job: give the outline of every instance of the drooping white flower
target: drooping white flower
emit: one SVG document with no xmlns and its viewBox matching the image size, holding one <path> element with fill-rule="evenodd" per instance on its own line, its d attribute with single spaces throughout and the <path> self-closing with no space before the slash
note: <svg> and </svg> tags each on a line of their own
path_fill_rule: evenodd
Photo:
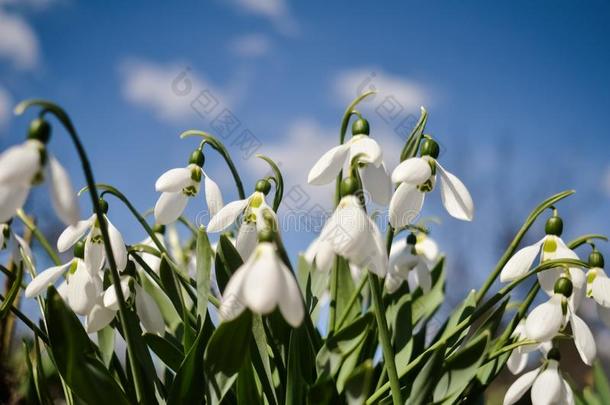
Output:
<svg viewBox="0 0 610 405">
<path fill-rule="evenodd" d="M 531 401 L 533 405 L 549 405 L 553 404 L 562 405 L 574 405 L 573 393 L 569 385 L 563 377 L 558 369 L 559 362 L 554 359 L 549 359 L 547 363 L 536 369 L 524 374 L 513 383 L 506 393 L 504 398 L 503 405 L 511 405 L 517 402 L 531 387 Z"/>
<path fill-rule="evenodd" d="M 58 216 L 66 225 L 75 224 L 79 218 L 79 209 L 76 195 L 67 172 L 55 157 L 49 153 L 44 143 L 36 139 L 29 139 L 22 144 L 10 147 L 0 155 L 0 223 L 8 221 L 24 204 L 32 186 L 42 183 L 46 178 L 50 187 L 52 204 Z"/>
<path fill-rule="evenodd" d="M 593 250 L 589 257 L 589 265 L 591 266 L 586 276 L 587 284 L 586 295 L 591 298 L 596 302 L 597 310 L 599 317 L 606 325 L 610 326 L 610 280 L 607 276 L 603 268 L 604 266 L 604 259 L 600 252 L 596 250 Z"/>
<path fill-rule="evenodd" d="M 417 238 L 415 234 L 409 233 L 408 237 L 393 243 L 390 250 L 388 272 L 385 279 L 385 286 L 389 293 L 395 292 L 403 282 L 409 282 L 412 291 L 418 285 L 424 293 L 429 292 L 432 286 L 432 277 L 424 256 L 420 256 L 416 251 Z"/>
<path fill-rule="evenodd" d="M 354 122 L 353 129 L 353 136 L 345 143 L 334 147 L 322 155 L 309 172 L 308 183 L 314 185 L 323 185 L 328 184 L 335 180 L 340 171 L 358 155 L 359 171 L 363 185 L 363 189 L 369 193 L 373 201 L 381 205 L 388 205 L 392 192 L 392 186 L 388 172 L 384 163 L 381 149 L 377 142 L 369 137 L 368 122 L 361 118 Z"/>
<path fill-rule="evenodd" d="M 440 177 L 440 188 L 442 203 L 449 214 L 458 219 L 469 221 L 473 220 L 474 206 L 472 198 L 466 187 L 456 176 L 444 169 L 436 159 L 438 155 L 438 145 L 432 139 L 426 139 L 421 148 L 421 156 L 408 159 L 399 164 L 394 170 L 391 178 L 393 182 L 399 185 L 392 197 L 389 209 L 390 223 L 394 228 L 399 229 L 413 222 L 418 216 L 423 206 L 425 194 L 431 191 L 435 188 L 437 173 Z"/>
<path fill-rule="evenodd" d="M 548 341 L 546 342 L 538 342 L 530 344 L 523 344 L 513 350 L 510 355 L 507 361 L 507 366 L 510 372 L 515 375 L 521 373 L 527 365 L 530 353 L 539 350 L 545 355 L 552 349 L 552 343 Z M 522 319 L 515 328 L 511 336 L 515 343 L 522 342 L 528 340 L 526 333 L 525 326 L 526 320 Z"/>
<path fill-rule="evenodd" d="M 549 300 L 536 307 L 528 316 L 525 325 L 525 335 L 530 339 L 540 342 L 551 341 L 560 331 L 564 330 L 569 321 L 572 330 L 573 340 L 583 362 L 588 365 L 592 364 L 596 355 L 596 345 L 591 331 L 587 325 L 581 318 L 577 316 L 573 307 L 568 298 L 572 291 L 572 285 L 568 278 L 562 276 L 556 283 L 555 293 Z"/>
<path fill-rule="evenodd" d="M 160 335 L 164 332 L 165 328 L 164 320 L 160 310 L 153 297 L 131 277 L 127 276 L 122 278 L 120 282 L 121 290 L 125 299 L 129 299 L 132 294 L 132 286 L 136 312 L 144 330 L 147 332 Z M 104 308 L 115 313 L 119 310 L 118 298 L 113 284 L 104 291 L 102 303 Z M 100 320 L 94 324 L 89 325 L 88 332 L 93 333 L 89 330 L 99 330 L 106 326 L 113 318 L 111 316 L 107 323 L 103 324 Z"/>
<path fill-rule="evenodd" d="M 304 306 L 299 288 L 294 277 L 278 256 L 273 243 L 266 241 L 261 241 L 253 253 L 245 262 L 231 277 L 223 293 L 222 302 L 219 312 L 223 320 L 232 320 L 241 314 L 245 308 L 249 308 L 252 312 L 259 314 L 270 314 L 277 306 L 282 315 L 291 326 L 298 327 L 302 322 L 304 315 Z"/>
<path fill-rule="evenodd" d="M 440 255 L 440 250 L 436 241 L 431 238 L 424 232 L 420 232 L 416 234 L 417 238 L 417 241 L 414 247 L 417 254 L 423 257 L 427 263 L 429 267 L 435 264 L 438 259 Z"/>
<path fill-rule="evenodd" d="M 154 273 L 159 274 L 159 270 L 161 261 L 160 257 L 154 254 L 143 251 L 137 253 L 142 259 L 146 264 Z M 140 242 L 140 244 L 158 250 L 157 246 L 150 236 Z M 160 232 L 154 232 L 155 236 L 160 243 L 164 246 L 164 234 Z M 140 268 L 139 264 L 136 262 L 136 268 Z"/>
<path fill-rule="evenodd" d="M 69 249 L 77 242 L 88 232 L 85 242 L 84 260 L 88 268 L 95 272 L 102 269 L 106 256 L 102 234 L 95 214 L 88 219 L 79 221 L 75 225 L 67 227 L 58 238 L 57 245 L 59 252 L 63 252 Z M 108 230 L 110 243 L 118 271 L 124 270 L 127 264 L 127 250 L 122 236 L 120 233 L 108 219 L 104 214 Z"/>
<path fill-rule="evenodd" d="M 187 167 L 181 168 L 175 168 L 167 171 L 159 177 L 155 184 L 155 190 L 162 193 L 155 206 L 154 211 L 155 218 L 157 223 L 164 225 L 171 223 L 178 219 L 183 212 L 188 202 L 189 198 L 195 197 L 199 191 L 201 180 L 204 179 L 205 197 L 209 212 L 211 218 L 223 207 L 223 198 L 219 187 L 202 169 L 204 159 L 202 153 L 197 149 L 191 157 L 190 163 Z"/>
</svg>

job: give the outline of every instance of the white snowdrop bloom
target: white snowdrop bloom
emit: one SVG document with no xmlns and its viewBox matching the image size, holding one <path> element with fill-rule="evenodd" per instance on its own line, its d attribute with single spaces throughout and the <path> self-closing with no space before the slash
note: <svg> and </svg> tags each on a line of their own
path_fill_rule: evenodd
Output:
<svg viewBox="0 0 610 405">
<path fill-rule="evenodd" d="M 335 254 L 332 243 L 329 241 L 316 238 L 309 246 L 305 252 L 303 258 L 310 264 L 314 266 L 318 270 L 326 272 L 330 271 L 334 260 Z"/>
<path fill-rule="evenodd" d="M 416 235 L 417 237 L 417 241 L 414 247 L 417 254 L 423 257 L 426 261 L 429 267 L 434 265 L 438 259 L 440 255 L 440 250 L 438 244 L 424 232 L 420 232 Z"/>
<path fill-rule="evenodd" d="M 42 183 L 46 178 L 50 187 L 51 198 L 53 206 L 59 218 L 67 225 L 75 224 L 79 218 L 79 210 L 77 197 L 68 174 L 65 169 L 53 155 L 48 152 L 46 145 L 49 139 L 51 128 L 47 122 L 40 118 L 34 120 L 30 126 L 29 139 L 21 144 L 10 147 L 0 155 L 0 222 L 7 222 L 24 204 L 32 186 Z"/>
<path fill-rule="evenodd" d="M 59 252 L 64 252 L 70 248 L 84 236 L 88 232 L 85 242 L 84 260 L 88 268 L 92 271 L 97 271 L 102 269 L 106 258 L 106 254 L 103 239 L 97 218 L 94 213 L 89 219 L 78 221 L 75 225 L 67 227 L 58 238 L 57 245 Z M 104 214 L 108 230 L 110 243 L 118 271 L 124 270 L 127 264 L 127 250 L 122 236 L 120 233 L 108 219 Z M 107 212 L 107 204 L 102 200 L 103 211 Z"/>
<path fill-rule="evenodd" d="M 232 276 L 225 288 L 219 312 L 223 320 L 232 320 L 239 316 L 245 308 L 249 308 L 252 312 L 259 314 L 270 314 L 277 306 L 288 324 L 297 328 L 302 322 L 304 315 L 304 307 L 300 291 L 296 281 L 290 270 L 280 259 L 270 238 L 264 238 L 261 232 L 261 241 L 253 253 L 245 262 Z"/>
<path fill-rule="evenodd" d="M 399 229 L 411 223 L 418 217 L 423 205 L 426 193 L 431 192 L 435 188 L 437 173 L 440 178 L 440 190 L 442 202 L 449 215 L 461 220 L 472 221 L 474 213 L 474 204 L 471 196 L 467 188 L 456 176 L 444 169 L 436 159 L 439 152 L 438 144 L 431 139 L 425 139 L 421 147 L 421 156 L 408 159 L 399 164 L 392 173 L 391 181 L 399 185 L 392 197 L 389 208 L 390 223 L 394 228 Z"/>
<path fill-rule="evenodd" d="M 504 398 L 503 405 L 511 405 L 517 402 L 531 387 L 531 401 L 533 405 L 574 405 L 573 393 L 569 385 L 563 377 L 558 369 L 558 360 L 550 359 L 545 364 L 538 368 L 524 374 L 513 383 L 506 393 Z"/>
<path fill-rule="evenodd" d="M 505 265 L 500 274 L 500 280 L 503 282 L 510 282 L 515 280 L 526 274 L 531 268 L 536 257 L 540 256 L 540 262 L 559 259 L 579 259 L 577 254 L 573 250 L 569 249 L 560 237 L 563 229 L 563 225 L 560 217 L 553 215 L 547 222 L 545 226 L 546 235 L 540 240 L 532 245 L 524 247 L 515 253 Z M 584 297 L 586 280 L 584 272 L 580 268 L 572 267 L 569 270 L 574 292 L 570 298 L 573 308 L 578 309 Z M 550 297 L 554 292 L 554 285 L 564 271 L 563 267 L 558 267 L 537 273 L 537 277 L 541 287 Z"/>
<path fill-rule="evenodd" d="M 388 272 L 385 279 L 385 286 L 389 293 L 395 293 L 403 282 L 409 282 L 411 290 L 413 291 L 418 285 L 424 293 L 429 292 L 432 287 L 432 279 L 430 271 L 426 263 L 426 259 L 418 254 L 415 247 L 417 243 L 417 238 L 415 234 L 410 233 L 407 238 L 393 243 L 390 250 Z"/>
<path fill-rule="evenodd" d="M 149 333 L 161 335 L 165 330 L 165 325 L 163 317 L 160 310 L 153 297 L 149 294 L 131 277 L 122 277 L 120 282 L 121 290 L 125 299 L 128 300 L 132 295 L 132 286 L 136 312 L 144 330 Z M 115 312 L 119 309 L 118 299 L 114 285 L 110 285 L 103 294 L 102 306 L 107 310 Z M 111 316 L 107 323 L 96 322 L 95 327 L 98 330 L 106 326 L 113 318 Z"/>
<path fill-rule="evenodd" d="M 547 342 L 527 344 L 524 344 L 514 349 L 511 353 L 507 361 L 507 366 L 510 372 L 515 375 L 521 373 L 527 365 L 530 353 L 536 351 L 540 351 L 546 355 L 552 348 L 552 343 L 548 340 Z M 515 343 L 528 340 L 525 329 L 525 319 L 522 319 L 515 328 L 511 336 L 514 339 Z"/>
<path fill-rule="evenodd" d="M 189 166 L 182 168 L 175 168 L 167 171 L 158 178 L 155 184 L 155 190 L 162 193 L 154 208 L 154 213 L 157 224 L 165 225 L 171 223 L 177 220 L 183 212 L 188 202 L 189 198 L 195 197 L 199 191 L 201 180 L 204 179 L 205 197 L 210 217 L 213 217 L 223 206 L 223 198 L 219 187 L 202 169 L 204 162 L 204 154 L 200 151 L 196 149 L 191 156 Z"/>
<path fill-rule="evenodd" d="M 321 156 L 311 169 L 308 176 L 308 183 L 314 185 L 323 185 L 328 184 L 335 180 L 337 176 L 346 164 L 350 164 L 354 158 L 358 155 L 359 171 L 363 185 L 363 189 L 370 195 L 372 200 L 378 204 L 385 205 L 389 203 L 392 193 L 392 186 L 388 172 L 384 163 L 381 149 L 377 142 L 369 137 L 369 126 L 367 121 L 361 118 L 354 122 L 352 129 L 352 137 L 345 143 L 332 148 Z"/>
<path fill-rule="evenodd" d="M 154 254 L 143 251 L 137 253 L 151 270 L 156 274 L 159 274 L 159 270 L 161 261 L 160 257 Z M 142 245 L 147 246 L 153 249 L 158 250 L 157 246 L 150 236 L 139 243 Z M 155 236 L 162 246 L 165 246 L 164 239 L 164 234 L 161 232 L 157 232 L 157 226 L 153 230 Z M 142 267 L 136 262 L 136 268 Z"/>
<path fill-rule="evenodd" d="M 593 250 L 589 257 L 589 262 L 590 268 L 586 276 L 587 284 L 586 295 L 591 298 L 596 302 L 597 310 L 599 317 L 604 323 L 610 327 L 610 280 L 607 276 L 604 270 L 604 258 L 599 251 Z"/>
<path fill-rule="evenodd" d="M 549 300 L 538 306 L 531 312 L 527 318 L 525 325 L 525 335 L 530 339 L 540 342 L 550 341 L 570 323 L 572 331 L 574 343 L 584 363 L 591 366 L 596 356 L 596 344 L 591 331 L 585 322 L 575 314 L 575 310 L 569 302 L 567 297 L 571 296 L 572 290 L 572 284 L 567 277 L 561 277 L 556 283 L 555 288 L 555 292 Z"/>
</svg>

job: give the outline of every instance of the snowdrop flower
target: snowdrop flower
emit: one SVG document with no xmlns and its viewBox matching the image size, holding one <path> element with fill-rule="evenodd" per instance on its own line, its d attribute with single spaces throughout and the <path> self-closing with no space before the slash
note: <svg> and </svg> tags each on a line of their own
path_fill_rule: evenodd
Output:
<svg viewBox="0 0 610 405">
<path fill-rule="evenodd" d="M 33 298 L 38 296 L 45 292 L 48 286 L 53 285 L 62 275 L 65 279 L 65 282 L 60 289 L 62 297 L 75 313 L 81 315 L 88 315 L 96 303 L 103 289 L 102 281 L 99 272 L 88 267 L 82 259 L 85 248 L 83 243 L 79 242 L 74 249 L 74 258 L 65 264 L 51 267 L 39 273 L 26 287 L 25 294 L 26 298 Z"/>
<path fill-rule="evenodd" d="M 546 342 L 528 344 L 524 344 L 514 349 L 511 353 L 507 361 L 507 366 L 510 372 L 515 375 L 521 373 L 525 368 L 529 359 L 529 354 L 538 350 L 542 352 L 546 355 L 552 348 L 552 343 L 549 341 Z M 523 342 L 527 340 L 525 325 L 526 323 L 525 319 L 522 319 L 516 327 L 511 336 L 515 342 Z"/>
<path fill-rule="evenodd" d="M 588 365 L 592 364 L 596 355 L 596 344 L 590 329 L 582 319 L 576 315 L 574 309 L 568 300 L 573 291 L 572 283 L 567 276 L 562 276 L 556 282 L 553 296 L 546 302 L 540 305 L 533 310 L 527 318 L 525 325 L 525 335 L 530 339 L 540 342 L 550 341 L 561 331 L 565 328 L 568 322 L 570 323 L 573 335 L 573 339 L 576 347 L 584 363 Z"/>
<path fill-rule="evenodd" d="M 301 324 L 304 316 L 304 307 L 301 294 L 295 279 L 291 272 L 278 256 L 273 241 L 273 233 L 267 229 L 259 233 L 259 243 L 254 252 L 232 276 L 224 290 L 221 307 L 219 311 L 221 316 L 224 320 L 232 320 L 239 316 L 246 307 L 256 314 L 270 314 L 277 306 L 288 324 L 296 328 Z"/>
<path fill-rule="evenodd" d="M 0 155 L 0 223 L 8 221 L 24 204 L 32 186 L 42 183 L 45 179 L 49 180 L 52 203 L 59 218 L 67 225 L 75 224 L 79 218 L 79 210 L 76 195 L 67 172 L 55 157 L 49 153 L 46 147 L 50 137 L 51 127 L 45 120 L 39 118 L 32 121 L 29 131 L 28 138 L 24 143 L 9 148 Z"/>
<path fill-rule="evenodd" d="M 426 138 L 421 147 L 420 153 L 421 157 L 416 157 L 408 159 L 399 164 L 394 170 L 391 178 L 393 182 L 399 185 L 392 197 L 389 208 L 390 222 L 394 228 L 399 229 L 411 223 L 419 214 L 423 206 L 425 194 L 433 190 L 436 183 L 436 173 L 440 175 L 440 188 L 442 203 L 450 215 L 458 219 L 469 221 L 473 220 L 474 210 L 474 205 L 470 194 L 466 187 L 456 176 L 444 169 L 436 159 L 439 153 L 439 146 L 434 140 Z"/>
<path fill-rule="evenodd" d="M 351 177 L 343 180 L 341 185 L 342 197 L 334 212 L 325 224 L 319 236 L 308 249 L 304 257 L 310 263 L 315 264 L 318 270 L 328 271 L 335 255 L 343 256 L 353 265 L 361 268 L 365 268 L 381 277 L 385 277 L 387 269 L 387 259 L 385 247 L 381 234 L 373 220 L 367 216 L 355 194 L 358 188 L 357 182 Z"/>
<path fill-rule="evenodd" d="M 515 403 L 531 388 L 531 401 L 533 405 L 547 405 L 551 404 L 566 405 L 570 405 L 574 404 L 573 393 L 569 385 L 558 370 L 559 360 L 559 353 L 556 349 L 552 349 L 547 356 L 547 362 L 540 367 L 524 374 L 513 383 L 506 393 L 504 398 L 503 405 L 511 405 Z"/>
<path fill-rule="evenodd" d="M 58 238 L 57 245 L 59 252 L 64 252 L 74 245 L 78 241 L 88 232 L 85 242 L 84 255 L 84 260 L 88 268 L 92 271 L 97 271 L 101 270 L 106 258 L 105 248 L 103 243 L 103 239 L 96 214 L 94 214 L 88 219 L 79 221 L 74 225 L 67 227 Z M 127 250 L 122 236 L 120 233 L 108 219 L 104 214 L 108 230 L 110 243 L 118 271 L 122 271 L 127 266 Z M 104 200 L 100 198 L 100 204 L 105 215 L 108 210 L 108 203 Z"/>
<path fill-rule="evenodd" d="M 255 192 L 245 199 L 231 202 L 222 208 L 210 221 L 207 227 L 208 232 L 220 232 L 226 229 L 238 220 L 237 219 L 241 214 L 242 220 L 238 232 L 235 245 L 242 258 L 246 260 L 255 249 L 257 242 L 257 232 L 262 230 L 266 225 L 264 219 L 264 212 L 271 214 L 277 223 L 276 216 L 272 209 L 267 203 L 265 199 L 271 188 L 271 184 L 268 180 L 264 179 L 257 182 L 255 188 Z"/>
<path fill-rule="evenodd" d="M 354 158 L 358 155 L 360 176 L 365 190 L 370 194 L 373 201 L 382 205 L 388 205 L 392 192 L 392 186 L 389 175 L 382 159 L 382 150 L 376 141 L 369 137 L 369 123 L 364 119 L 360 118 L 353 123 L 351 139 L 345 143 L 332 148 L 319 158 L 310 171 L 308 177 L 308 183 L 314 185 L 324 185 L 333 182 L 346 163 L 352 162 Z"/>
<path fill-rule="evenodd" d="M 143 251 L 137 253 L 148 266 L 154 273 L 159 274 L 159 270 L 161 261 L 160 257 L 154 254 L 148 253 Z M 165 247 L 164 239 L 165 225 L 154 225 L 153 230 L 154 234 L 158 241 Z M 140 244 L 158 250 L 157 246 L 150 236 L 140 242 Z M 136 263 L 136 268 L 140 268 L 140 265 Z M 144 274 L 148 274 L 145 271 Z"/>
<path fill-rule="evenodd" d="M 600 252 L 594 249 L 589 256 L 589 261 L 590 269 L 587 273 L 586 277 L 587 283 L 587 297 L 593 298 L 597 305 L 598 315 L 606 325 L 610 326 L 610 280 L 604 271 L 604 257 Z"/>
<path fill-rule="evenodd" d="M 440 254 L 440 250 L 436 241 L 431 238 L 424 232 L 420 232 L 415 236 L 417 236 L 417 240 L 414 247 L 416 253 L 424 258 L 429 267 L 433 266 L 439 258 Z"/>
<path fill-rule="evenodd" d="M 545 225 L 545 231 L 546 235 L 539 241 L 532 245 L 523 248 L 515 253 L 505 265 L 500 274 L 500 281 L 507 282 L 513 281 L 526 274 L 530 269 L 534 261 L 540 253 L 540 263 L 548 260 L 563 259 L 579 259 L 575 252 L 568 248 L 561 238 L 563 227 L 563 223 L 560 217 L 555 214 L 548 219 Z M 570 268 L 569 271 L 574 291 L 570 298 L 573 308 L 578 309 L 585 294 L 585 285 L 586 281 L 584 272 L 578 268 Z M 554 287 L 556 282 L 563 273 L 563 269 L 559 267 L 537 273 L 538 280 L 542 289 L 551 297 L 554 292 Z"/>
<path fill-rule="evenodd" d="M 144 330 L 149 333 L 161 335 L 165 329 L 164 320 L 160 310 L 153 297 L 149 294 L 130 276 L 126 276 L 121 278 L 120 284 L 123 295 L 127 301 L 133 294 L 136 312 Z M 103 295 L 103 307 L 115 314 L 119 308 L 115 287 L 112 285 L 106 289 Z M 93 322 L 88 325 L 88 332 L 100 330 L 108 324 L 114 318 L 114 314 L 106 323 L 102 322 L 108 318 L 101 316 Z"/>
<path fill-rule="evenodd" d="M 195 150 L 191 155 L 188 166 L 184 168 L 175 168 L 167 171 L 158 178 L 155 184 L 155 190 L 162 193 L 154 207 L 154 213 L 157 223 L 164 225 L 171 223 L 178 219 L 183 212 L 190 198 L 194 197 L 198 194 L 201 180 L 204 179 L 205 191 L 205 198 L 211 218 L 223 207 L 223 201 L 220 189 L 216 183 L 202 170 L 205 161 L 203 153 L 199 150 Z"/>
<path fill-rule="evenodd" d="M 425 261 L 424 257 L 419 255 L 416 250 L 417 238 L 415 234 L 411 233 L 405 239 L 394 243 L 391 248 L 389 258 L 389 266 L 385 281 L 385 286 L 388 292 L 392 293 L 396 292 L 402 283 L 411 280 L 412 290 L 417 286 L 421 287 L 422 291 L 425 293 L 429 292 L 432 286 L 432 279 L 430 271 Z"/>
</svg>

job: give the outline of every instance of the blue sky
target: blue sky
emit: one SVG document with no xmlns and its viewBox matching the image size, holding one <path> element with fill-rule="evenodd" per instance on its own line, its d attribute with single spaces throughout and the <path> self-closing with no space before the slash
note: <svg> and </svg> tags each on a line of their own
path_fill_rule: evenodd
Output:
<svg viewBox="0 0 610 405">
<path fill-rule="evenodd" d="M 89 152 L 98 181 L 116 185 L 142 210 L 152 207 L 157 197 L 153 183 L 164 170 L 184 164 L 196 141 L 177 139 L 182 129 L 197 128 L 215 133 L 214 118 L 227 107 L 241 125 L 224 139 L 251 190 L 254 181 L 268 170 L 262 163 L 240 151 L 240 134 L 247 129 L 261 146 L 258 151 L 280 161 L 290 190 L 298 185 L 306 196 L 302 209 L 329 205 L 331 188 L 312 188 L 305 184 L 307 170 L 324 151 L 336 143 L 341 114 L 349 101 L 363 88 L 375 87 L 380 94 L 361 108 L 371 123 L 372 135 L 381 141 L 389 166 L 395 166 L 403 137 L 393 129 L 402 121 L 410 122 L 424 104 L 430 112 L 428 131 L 442 142 L 444 165 L 461 178 L 471 190 L 477 207 L 475 221 L 469 225 L 449 218 L 433 195 L 423 215 L 440 217 L 442 226 L 433 226 L 433 235 L 450 255 L 449 265 L 467 278 L 460 291 L 478 285 L 500 254 L 500 236 L 510 235 L 537 202 L 563 189 L 576 188 L 578 193 L 559 207 L 566 220 L 566 239 L 586 232 L 610 233 L 610 138 L 606 121 L 610 107 L 610 3 L 602 1 L 579 3 L 566 1 L 444 2 L 296 2 L 256 0 L 160 2 L 79 2 L 67 0 L 0 0 L 0 144 L 4 147 L 22 140 L 28 118 L 13 117 L 10 111 L 18 100 L 39 96 L 57 101 L 70 113 Z M 78 187 L 83 184 L 76 155 L 59 129 L 50 147 L 73 173 Z M 111 218 L 121 225 L 129 244 L 144 238 L 142 233 L 120 204 L 111 202 Z M 211 154 L 205 170 L 221 184 L 226 202 L 235 198 L 235 190 L 221 161 Z M 305 248 L 314 235 L 291 231 L 285 236 L 292 253 Z M 213 112 L 198 114 L 190 105 L 203 92 L 217 103 Z M 193 219 L 204 207 L 202 197 L 187 212 Z M 185 96 L 176 93 L 187 79 L 192 86 Z M 397 103 L 393 114 L 384 109 L 389 96 Z M 533 228 L 532 240 L 541 236 L 542 224 Z"/>
</svg>

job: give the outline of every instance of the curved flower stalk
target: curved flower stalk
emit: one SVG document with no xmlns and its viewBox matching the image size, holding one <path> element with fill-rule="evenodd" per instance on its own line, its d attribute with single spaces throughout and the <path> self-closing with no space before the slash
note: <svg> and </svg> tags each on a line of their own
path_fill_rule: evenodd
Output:
<svg viewBox="0 0 610 405">
<path fill-rule="evenodd" d="M 574 251 L 567 247 L 561 238 L 563 230 L 563 221 L 555 212 L 553 216 L 548 219 L 545 225 L 545 231 L 546 235 L 539 241 L 516 252 L 504 266 L 500 274 L 500 280 L 503 282 L 509 282 L 517 279 L 529 271 L 538 255 L 540 255 L 540 263 L 550 260 L 559 259 L 578 259 L 578 255 Z M 571 304 L 573 308 L 578 309 L 585 294 L 585 287 L 586 281 L 584 272 L 579 268 L 570 266 L 569 271 L 574 290 L 570 298 Z M 555 268 L 537 274 L 538 280 L 542 289 L 551 297 L 554 293 L 554 287 L 556 282 L 563 273 L 563 268 Z"/>
<path fill-rule="evenodd" d="M 558 349 L 551 349 L 548 354 L 546 361 L 538 368 L 524 374 L 513 383 L 506 393 L 504 398 L 503 405 L 511 405 L 516 403 L 531 387 L 531 400 L 533 405 L 545 405 L 549 404 L 568 405 L 574 404 L 574 400 L 573 393 L 568 383 L 562 376 L 558 368 L 560 359 Z"/>
<path fill-rule="evenodd" d="M 101 270 L 106 260 L 106 254 L 97 215 L 93 214 L 89 219 L 79 221 L 74 225 L 67 227 L 58 238 L 57 247 L 60 252 L 64 252 L 73 246 L 88 232 L 85 242 L 84 253 L 84 260 L 88 268 L 94 271 Z M 117 269 L 120 271 L 124 270 L 127 264 L 127 250 L 122 236 L 117 229 L 107 218 L 108 205 L 106 201 L 100 198 L 100 202 L 108 230 L 110 242 Z"/>
<path fill-rule="evenodd" d="M 574 342 L 583 362 L 588 365 L 592 365 L 596 355 L 596 345 L 592 334 L 588 326 L 581 318 L 576 315 L 574 307 L 568 300 L 573 291 L 572 283 L 567 275 L 559 278 L 556 282 L 553 295 L 549 300 L 535 308 L 529 315 L 525 323 L 525 335 L 530 339 L 540 342 L 550 341 L 556 336 L 566 327 L 569 321 L 572 330 Z"/>
<path fill-rule="evenodd" d="M 420 287 L 424 293 L 430 292 L 432 285 L 432 277 L 428 266 L 426 257 L 418 253 L 416 248 L 417 242 L 417 237 L 414 233 L 411 233 L 403 240 L 395 242 L 390 249 L 388 272 L 385 279 L 385 287 L 388 292 L 392 293 L 396 292 L 403 282 L 409 282 L 410 286 L 410 290 L 414 290 L 416 286 Z"/>
<path fill-rule="evenodd" d="M 266 203 L 266 197 L 270 191 L 271 185 L 268 180 L 263 179 L 256 183 L 255 190 L 250 196 L 245 199 L 234 201 L 223 207 L 210 221 L 207 227 L 207 231 L 212 233 L 216 232 L 220 232 L 228 228 L 237 221 L 240 215 L 242 219 L 236 239 L 236 248 L 244 260 L 248 259 L 255 247 L 257 242 L 257 232 L 265 228 L 266 224 L 262 213 L 267 212 L 274 217 L 274 222 L 277 224 L 277 217 L 271 206 Z"/>
<path fill-rule="evenodd" d="M 596 302 L 597 310 L 599 317 L 606 325 L 610 327 L 610 280 L 604 270 L 604 257 L 595 247 L 588 258 L 590 268 L 586 275 L 587 287 L 586 296 L 591 298 Z"/>
<path fill-rule="evenodd" d="M 12 218 L 25 202 L 32 186 L 38 185 L 47 179 L 50 187 L 52 204 L 59 218 L 67 225 L 75 224 L 79 218 L 79 209 L 76 195 L 67 171 L 52 154 L 48 151 L 46 146 L 50 138 L 51 132 L 51 127 L 42 117 L 32 121 L 29 129 L 28 138 L 24 143 L 11 147 L 0 154 L 0 222 L 5 222 Z"/>
<path fill-rule="evenodd" d="M 319 236 L 310 246 L 306 252 L 305 258 L 320 270 L 326 271 L 330 269 L 334 255 L 342 256 L 354 265 L 362 269 L 366 268 L 371 272 L 382 278 L 386 275 L 388 262 L 385 246 L 380 232 L 377 226 L 364 210 L 359 199 L 354 195 L 358 189 L 357 181 L 350 177 L 343 180 L 342 185 L 342 197 L 334 212 L 325 224 Z"/>
<path fill-rule="evenodd" d="M 439 145 L 429 137 L 424 140 L 420 150 L 420 157 L 415 157 L 405 160 L 396 167 L 392 173 L 392 182 L 399 184 L 391 200 L 389 209 L 390 223 L 394 228 L 399 229 L 411 223 L 419 214 L 423 206 L 426 193 L 433 191 L 436 184 L 437 171 L 440 178 L 440 188 L 442 203 L 449 214 L 455 218 L 467 221 L 472 221 L 474 214 L 474 203 L 468 190 L 462 182 L 454 175 L 443 168 L 437 160 L 440 150 Z"/>
<path fill-rule="evenodd" d="M 237 271 L 233 274 L 224 291 L 219 313 L 224 320 L 231 320 L 236 318 L 247 308 L 258 314 L 269 314 L 277 307 L 288 324 L 296 328 L 302 323 L 304 316 L 303 300 L 298 286 L 295 279 L 290 270 L 279 257 L 274 240 L 274 233 L 269 229 L 265 229 L 258 233 L 259 242 L 253 253 Z"/>
<path fill-rule="evenodd" d="M 332 148 L 319 158 L 310 171 L 308 177 L 308 183 L 314 185 L 323 185 L 331 183 L 341 171 L 345 165 L 358 158 L 358 169 L 363 185 L 363 189 L 369 193 L 373 201 L 381 205 L 388 205 L 392 192 L 392 187 L 389 175 L 385 166 L 381 149 L 377 142 L 368 136 L 370 132 L 368 121 L 360 117 L 352 124 L 352 136 L 349 141 Z"/>
<path fill-rule="evenodd" d="M 195 197 L 199 191 L 201 180 L 204 179 L 205 198 L 211 218 L 224 206 L 221 192 L 219 186 L 202 170 L 205 160 L 204 155 L 200 149 L 196 149 L 191 155 L 188 166 L 183 168 L 175 168 L 167 171 L 159 177 L 155 184 L 155 190 L 162 193 L 154 207 L 154 213 L 157 223 L 164 225 L 174 222 L 181 216 L 188 202 L 189 198 Z"/>
</svg>

